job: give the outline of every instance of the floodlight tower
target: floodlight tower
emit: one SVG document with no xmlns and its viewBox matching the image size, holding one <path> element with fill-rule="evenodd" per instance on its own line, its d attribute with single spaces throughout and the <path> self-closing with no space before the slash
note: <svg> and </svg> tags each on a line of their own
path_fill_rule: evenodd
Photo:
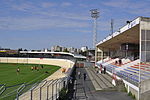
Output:
<svg viewBox="0 0 150 100">
<path fill-rule="evenodd" d="M 95 62 L 96 64 L 97 52 L 96 46 L 97 40 L 97 19 L 99 16 L 99 11 L 96 9 L 92 9 L 91 11 L 90 9 L 91 15 L 91 16 L 94 20 L 93 31 L 93 47 L 95 50 Z"/>
<path fill-rule="evenodd" d="M 97 19 L 99 16 L 99 11 L 97 9 L 93 9 L 89 11 L 91 11 L 91 16 L 94 20 L 93 31 L 93 48 L 95 48 L 97 40 Z"/>
</svg>

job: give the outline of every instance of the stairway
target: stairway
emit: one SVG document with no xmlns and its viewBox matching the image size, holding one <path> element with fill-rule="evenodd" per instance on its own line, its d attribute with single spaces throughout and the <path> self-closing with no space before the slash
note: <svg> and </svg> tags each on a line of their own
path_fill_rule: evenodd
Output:
<svg viewBox="0 0 150 100">
<path fill-rule="evenodd" d="M 92 67 L 87 67 L 85 68 L 94 86 L 95 90 L 116 90 L 116 88 L 111 84 L 112 80 L 112 79 L 108 74 L 104 74 L 96 73 L 96 70 Z"/>
</svg>

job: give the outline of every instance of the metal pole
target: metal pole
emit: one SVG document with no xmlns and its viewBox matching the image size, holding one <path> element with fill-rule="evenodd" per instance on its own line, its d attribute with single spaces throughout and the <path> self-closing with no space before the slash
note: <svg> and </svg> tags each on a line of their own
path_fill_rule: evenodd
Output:
<svg viewBox="0 0 150 100">
<path fill-rule="evenodd" d="M 27 62 L 26 62 L 28 65 L 28 53 L 27 56 Z"/>
<path fill-rule="evenodd" d="M 54 95 L 53 97 L 54 93 L 54 84 L 57 83 L 58 79 L 53 81 L 55 82 L 52 84 L 52 100 L 54 100 Z"/>
<path fill-rule="evenodd" d="M 41 100 L 41 88 L 43 87 L 40 87 L 40 100 Z"/>
<path fill-rule="evenodd" d="M 54 91 L 53 83 L 52 85 L 52 100 L 53 100 L 53 89 Z"/>
<path fill-rule="evenodd" d="M 19 93 L 17 93 L 17 100 L 19 100 Z"/>
<path fill-rule="evenodd" d="M 53 80 L 50 80 L 49 83 L 51 83 L 47 85 L 47 100 L 49 99 L 49 87 L 53 82 Z"/>
<path fill-rule="evenodd" d="M 17 65 L 19 63 L 18 58 L 17 56 Z"/>
<path fill-rule="evenodd" d="M 140 83 L 141 83 L 141 78 L 140 77 L 141 77 L 141 71 L 140 71 L 141 68 L 140 66 L 141 66 L 141 56 L 143 55 L 141 54 L 142 48 L 141 46 L 142 44 L 141 44 L 141 26 L 142 24 L 141 23 L 139 24 L 140 25 L 140 29 L 139 32 L 140 32 L 140 36 L 139 37 L 140 39 L 139 40 L 140 40 L 140 43 L 139 43 L 140 46 L 139 47 L 140 47 L 140 52 L 139 52 L 140 54 L 139 55 L 140 56 L 139 59 L 140 59 L 140 63 L 139 63 L 139 84 L 138 84 L 139 86 L 138 87 L 139 87 L 139 91 L 138 91 L 138 100 L 140 100 L 140 88 L 141 86 L 140 86 Z M 141 21 L 140 21 L 141 22 Z"/>
<path fill-rule="evenodd" d="M 48 99 L 49 95 L 48 97 L 49 91 L 49 86 L 47 86 L 47 100 L 48 100 Z"/>
<path fill-rule="evenodd" d="M 97 49 L 96 51 L 97 47 L 96 49 L 97 36 L 97 18 L 94 18 L 94 22 L 93 35 L 93 47 L 95 50 L 95 67 L 96 65 L 97 53 Z"/>
<path fill-rule="evenodd" d="M 59 86 L 60 91 L 61 89 L 60 85 L 61 81 L 60 79 Z"/>
<path fill-rule="evenodd" d="M 97 18 L 94 18 L 94 22 L 93 31 L 93 48 L 95 48 L 97 40 Z"/>
<path fill-rule="evenodd" d="M 111 34 L 112 36 L 113 32 L 114 21 L 115 20 L 111 19 Z"/>
<path fill-rule="evenodd" d="M 31 100 L 32 100 L 33 96 L 32 91 L 31 89 Z"/>
<path fill-rule="evenodd" d="M 97 47 L 95 45 L 95 64 L 96 66 L 97 58 Z"/>
<path fill-rule="evenodd" d="M 56 83 L 56 100 L 57 98 L 57 81 Z"/>
</svg>

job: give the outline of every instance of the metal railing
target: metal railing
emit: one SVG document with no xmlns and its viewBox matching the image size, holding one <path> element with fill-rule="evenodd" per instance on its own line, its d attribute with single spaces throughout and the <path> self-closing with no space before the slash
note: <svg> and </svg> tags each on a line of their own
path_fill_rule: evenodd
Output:
<svg viewBox="0 0 150 100">
<path fill-rule="evenodd" d="M 24 88 L 25 88 L 25 84 L 22 84 L 17 90 L 17 97 L 16 95 L 17 99 L 18 100 L 19 100 L 18 97 L 19 99 L 19 95 Z"/>
<path fill-rule="evenodd" d="M 60 94 L 60 92 L 63 88 L 67 88 L 67 84 L 68 82 L 66 81 L 70 81 L 68 79 L 68 77 L 64 77 L 59 79 L 46 81 L 46 80 L 43 81 L 38 84 L 37 83 L 33 84 L 23 84 L 21 85 L 17 88 L 12 91 L 1 96 L 0 95 L 0 100 L 12 99 L 13 100 L 13 99 L 18 100 L 23 100 L 21 99 L 26 100 L 57 100 L 55 99 L 59 98 Z M 6 88 L 4 86 L 0 88 L 0 89 L 2 88 Z M 7 88 L 5 89 L 5 90 L 9 89 Z M 7 92 L 9 91 L 7 91 L 5 91 Z M 2 91 L 3 89 L 1 90 Z"/>
<path fill-rule="evenodd" d="M 6 89 L 5 84 L 2 84 L 0 88 L 0 96 Z"/>
</svg>

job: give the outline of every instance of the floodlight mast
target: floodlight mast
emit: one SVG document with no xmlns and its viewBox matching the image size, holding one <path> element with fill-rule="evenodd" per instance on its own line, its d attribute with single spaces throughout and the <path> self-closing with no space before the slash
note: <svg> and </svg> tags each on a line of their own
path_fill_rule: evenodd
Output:
<svg viewBox="0 0 150 100">
<path fill-rule="evenodd" d="M 93 31 L 93 47 L 95 50 L 95 64 L 96 66 L 97 56 L 97 51 L 96 47 L 97 39 L 97 19 L 99 16 L 99 11 L 96 9 L 92 9 L 91 11 L 90 9 L 91 15 L 91 16 L 94 20 Z"/>
<path fill-rule="evenodd" d="M 96 46 L 97 38 L 97 19 L 99 16 L 99 11 L 97 9 L 93 9 L 89 11 L 91 11 L 91 16 L 94 20 L 93 31 L 93 48 L 97 47 Z"/>
</svg>

